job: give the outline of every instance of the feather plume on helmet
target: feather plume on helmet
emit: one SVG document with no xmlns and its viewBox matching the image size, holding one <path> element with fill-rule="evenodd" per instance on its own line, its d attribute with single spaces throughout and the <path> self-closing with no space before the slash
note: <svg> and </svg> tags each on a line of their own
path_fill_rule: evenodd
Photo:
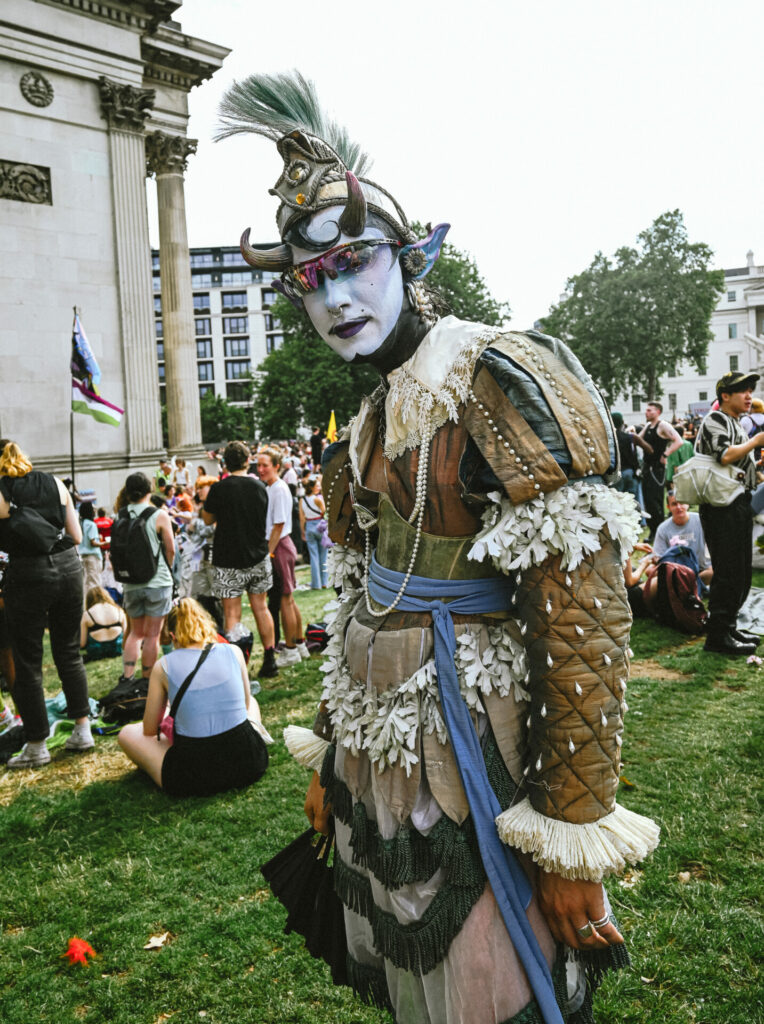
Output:
<svg viewBox="0 0 764 1024">
<path fill-rule="evenodd" d="M 340 205 L 345 208 L 337 223 L 337 233 L 357 237 L 364 233 L 368 216 L 373 214 L 382 219 L 404 243 L 416 243 L 416 238 L 400 205 L 385 189 L 363 176 L 369 165 L 369 157 L 348 136 L 347 131 L 322 111 L 314 85 L 297 71 L 272 75 L 254 74 L 230 87 L 220 105 L 220 127 L 215 137 L 217 141 L 235 134 L 251 132 L 273 140 L 283 161 L 283 170 L 271 193 L 281 200 L 276 219 L 283 245 L 268 249 L 254 247 L 249 241 L 249 228 L 242 234 L 241 251 L 248 263 L 260 269 L 275 271 L 289 269 L 293 262 L 288 241 L 295 241 L 303 248 L 325 249 L 334 242 L 330 239 L 312 240 L 297 232 L 300 223 L 325 207 Z"/>
</svg>

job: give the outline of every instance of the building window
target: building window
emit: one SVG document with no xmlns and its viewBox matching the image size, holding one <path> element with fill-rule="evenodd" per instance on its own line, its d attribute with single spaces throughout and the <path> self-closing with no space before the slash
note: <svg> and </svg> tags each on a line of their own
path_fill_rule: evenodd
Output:
<svg viewBox="0 0 764 1024">
<path fill-rule="evenodd" d="M 263 309 L 270 307 L 275 302 L 277 293 L 271 289 L 263 289 L 261 299 Z"/>
<path fill-rule="evenodd" d="M 158 378 L 160 383 L 164 383 L 165 379 L 165 366 L 163 362 L 158 365 Z"/>
<path fill-rule="evenodd" d="M 736 291 L 732 290 L 730 290 L 727 294 L 727 300 L 730 302 L 735 302 L 736 300 Z"/>
<path fill-rule="evenodd" d="M 159 256 L 158 254 L 152 254 L 152 269 L 159 269 L 160 265 Z"/>
<path fill-rule="evenodd" d="M 205 395 L 209 393 L 214 395 L 214 386 L 208 383 L 206 384 L 199 384 L 199 396 L 201 400 Z"/>
<path fill-rule="evenodd" d="M 729 370 L 733 372 L 739 371 L 739 354 L 729 355 Z"/>
<path fill-rule="evenodd" d="M 674 378 L 678 376 L 677 371 L 677 367 L 675 363 L 668 368 L 668 377 Z"/>
<path fill-rule="evenodd" d="M 737 323 L 732 323 L 728 325 L 728 339 L 737 339 Z"/>
<path fill-rule="evenodd" d="M 240 309 L 247 309 L 247 292 L 230 292 L 222 294 L 222 306 L 223 310 Z"/>
<path fill-rule="evenodd" d="M 209 273 L 196 273 L 192 275 L 192 288 L 209 287 L 212 285 L 212 275 Z"/>
<path fill-rule="evenodd" d="M 163 361 L 165 357 L 164 348 L 164 344 L 161 340 L 157 342 L 157 360 Z"/>
<path fill-rule="evenodd" d="M 196 343 L 197 359 L 211 359 L 213 354 L 212 351 L 212 339 L 206 339 L 204 340 L 197 340 Z"/>
<path fill-rule="evenodd" d="M 155 315 L 160 316 L 162 311 L 161 304 L 161 296 L 157 295 L 158 296 L 154 296 L 154 309 Z"/>
<path fill-rule="evenodd" d="M 281 329 L 281 324 L 279 319 L 268 313 L 264 315 L 265 329 L 267 332 Z"/>
<path fill-rule="evenodd" d="M 155 330 L 157 338 L 163 338 L 163 320 L 155 320 Z"/>
<path fill-rule="evenodd" d="M 155 276 L 153 279 L 153 291 L 158 293 L 161 289 L 161 282 L 159 276 Z"/>
<path fill-rule="evenodd" d="M 249 385 L 244 383 L 227 382 L 226 387 L 226 395 L 229 400 L 241 402 L 249 401 L 250 397 L 249 393 Z"/>
<path fill-rule="evenodd" d="M 244 316 L 240 317 L 223 317 L 223 332 L 226 334 L 243 334 L 248 332 L 248 317 Z"/>
<path fill-rule="evenodd" d="M 706 391 L 703 391 L 699 392 L 699 401 L 703 401 L 704 402 L 708 400 L 708 392 Z"/>
<path fill-rule="evenodd" d="M 249 340 L 246 336 L 239 338 L 224 338 L 225 356 L 229 358 L 240 358 L 249 356 Z"/>
<path fill-rule="evenodd" d="M 190 255 L 191 266 L 194 267 L 212 265 L 214 261 L 212 252 L 206 252 L 196 253 L 192 252 Z"/>
<path fill-rule="evenodd" d="M 198 381 L 214 381 L 213 362 L 200 362 L 197 364 L 198 376 Z"/>
<path fill-rule="evenodd" d="M 233 380 L 250 377 L 250 361 L 247 359 L 234 361 L 227 360 L 225 364 L 226 368 L 226 380 Z"/>
<path fill-rule="evenodd" d="M 674 393 L 669 393 L 668 398 L 669 409 L 676 412 L 677 404 L 677 395 Z"/>
<path fill-rule="evenodd" d="M 636 394 L 632 396 L 632 412 L 641 412 L 641 396 Z"/>
<path fill-rule="evenodd" d="M 233 252 L 224 252 L 222 257 L 223 265 L 238 265 L 246 263 L 240 251 L 235 251 Z"/>
<path fill-rule="evenodd" d="M 273 348 L 276 349 L 282 347 L 284 339 L 282 334 L 274 334 L 269 337 L 273 345 Z"/>
<path fill-rule="evenodd" d="M 195 332 L 196 336 L 211 335 L 211 319 L 208 318 L 195 319 Z"/>
<path fill-rule="evenodd" d="M 206 292 L 204 293 L 198 293 L 193 295 L 193 304 L 195 313 L 209 312 L 210 308 L 210 294 Z"/>
<path fill-rule="evenodd" d="M 251 282 L 251 271 L 229 271 L 222 273 L 222 285 L 242 285 Z"/>
</svg>

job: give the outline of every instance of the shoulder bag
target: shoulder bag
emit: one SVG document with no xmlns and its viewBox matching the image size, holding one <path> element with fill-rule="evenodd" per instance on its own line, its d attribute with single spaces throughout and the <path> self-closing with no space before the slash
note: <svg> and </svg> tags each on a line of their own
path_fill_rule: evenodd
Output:
<svg viewBox="0 0 764 1024">
<path fill-rule="evenodd" d="M 744 492 L 745 473 L 739 467 L 732 464 L 726 466 L 719 463 L 714 456 L 697 453 L 674 471 L 673 480 L 676 497 L 681 502 L 689 504 L 708 504 L 714 506 L 727 506 Z"/>
<path fill-rule="evenodd" d="M 174 739 L 174 721 L 181 701 L 196 674 L 206 659 L 214 645 L 208 644 L 204 648 L 195 666 L 180 686 L 171 706 L 170 712 L 160 723 L 157 729 L 157 741 L 161 740 L 162 733 L 166 736 L 169 742 L 172 743 Z"/>
</svg>

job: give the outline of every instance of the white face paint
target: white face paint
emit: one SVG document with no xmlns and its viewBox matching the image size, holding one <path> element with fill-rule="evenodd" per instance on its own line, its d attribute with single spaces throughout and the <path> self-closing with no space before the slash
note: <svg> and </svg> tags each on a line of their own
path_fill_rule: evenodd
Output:
<svg viewBox="0 0 764 1024">
<path fill-rule="evenodd" d="M 304 308 L 322 339 L 347 362 L 357 357 L 372 355 L 391 333 L 400 316 L 404 293 L 402 275 L 397 257 L 388 246 L 378 246 L 377 257 L 371 265 L 354 274 L 342 275 L 333 281 L 324 273 L 318 288 L 303 296 Z M 336 223 L 341 214 L 341 207 L 329 207 L 311 217 L 309 235 L 321 238 L 321 227 L 330 222 Z M 292 250 L 295 264 L 318 258 L 320 253 L 293 246 Z M 389 237 L 377 228 L 368 227 L 359 238 L 370 239 Z M 360 240 L 343 234 L 326 249 Z"/>
</svg>

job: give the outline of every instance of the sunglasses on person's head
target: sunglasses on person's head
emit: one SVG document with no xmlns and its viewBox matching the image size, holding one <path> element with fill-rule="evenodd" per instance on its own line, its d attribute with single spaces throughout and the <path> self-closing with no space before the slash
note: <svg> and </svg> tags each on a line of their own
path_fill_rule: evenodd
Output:
<svg viewBox="0 0 764 1024">
<path fill-rule="evenodd" d="M 399 247 L 403 244 L 397 240 L 384 238 L 363 240 L 343 244 L 330 249 L 319 257 L 297 265 L 284 273 L 281 280 L 287 294 L 293 298 L 300 298 L 318 288 L 322 281 L 322 273 L 333 280 L 361 272 L 374 264 L 377 258 L 377 247 L 385 245 Z"/>
</svg>

